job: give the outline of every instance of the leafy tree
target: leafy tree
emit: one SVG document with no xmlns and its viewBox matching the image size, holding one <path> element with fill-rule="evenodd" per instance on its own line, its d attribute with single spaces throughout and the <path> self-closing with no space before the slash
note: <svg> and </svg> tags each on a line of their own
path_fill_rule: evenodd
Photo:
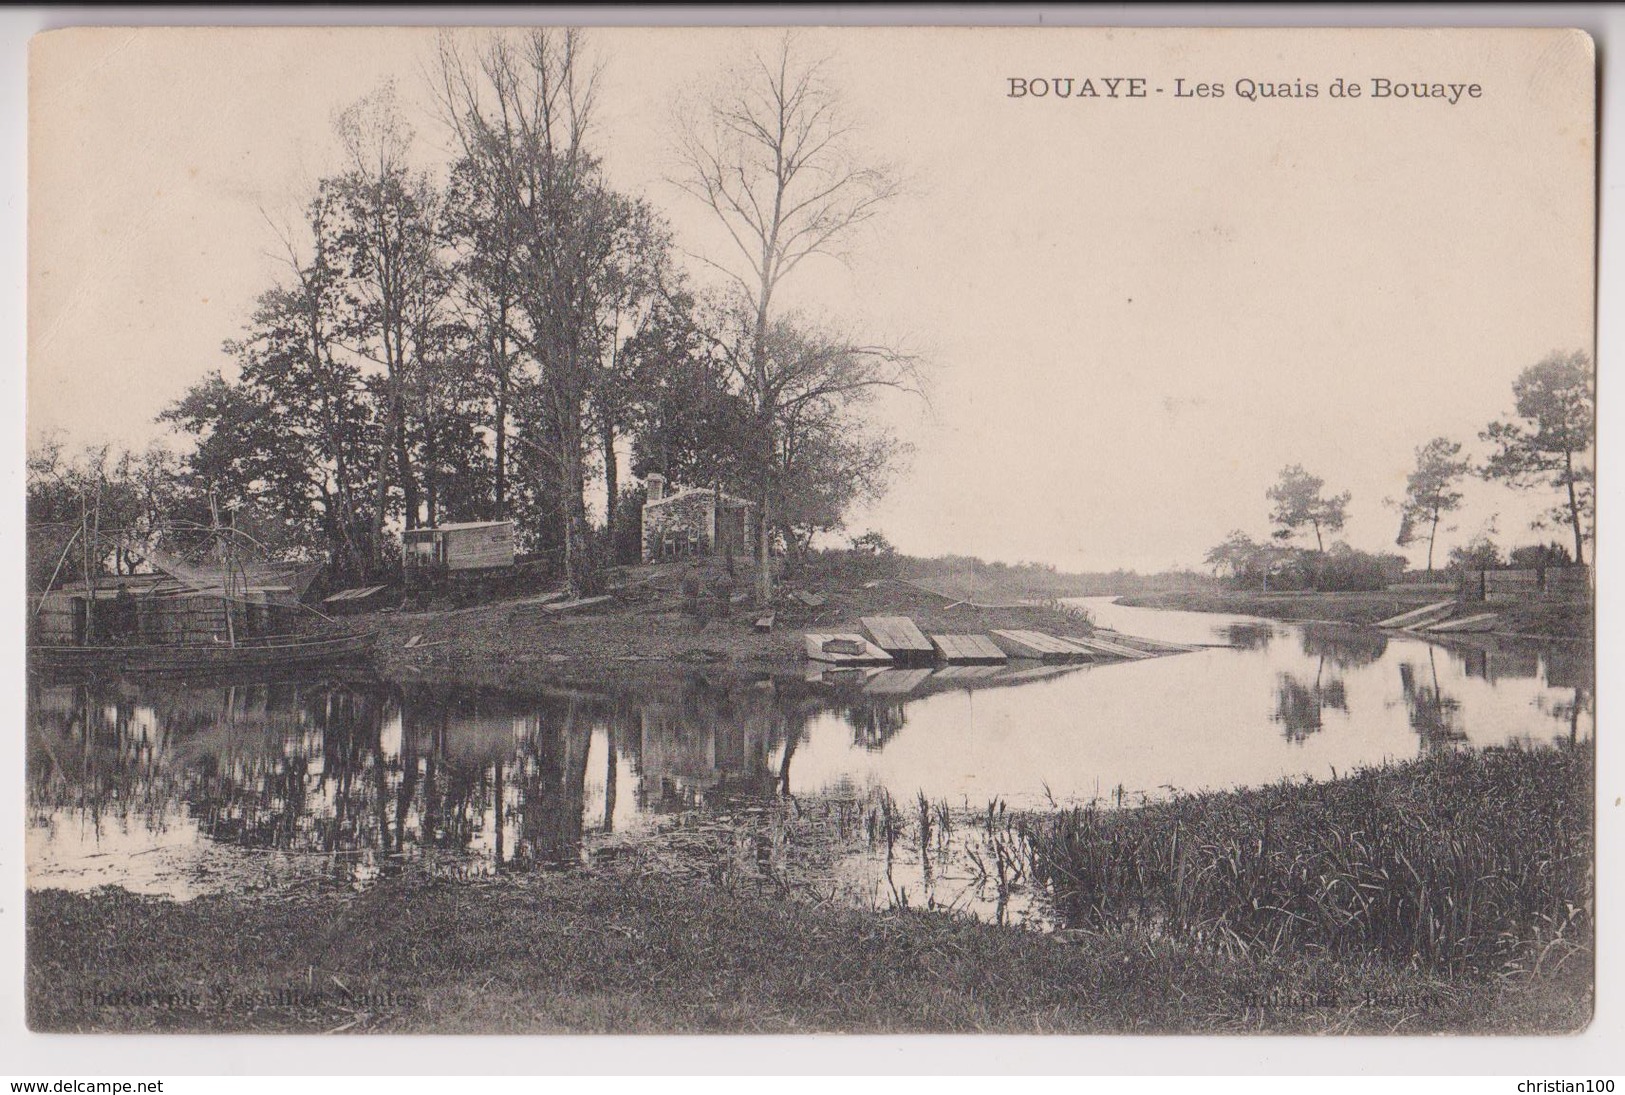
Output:
<svg viewBox="0 0 1625 1095">
<path fill-rule="evenodd" d="M 1594 469 L 1591 463 L 1591 449 L 1595 433 L 1595 377 L 1591 356 L 1582 350 L 1567 353 L 1555 352 L 1525 370 L 1514 383 L 1515 415 L 1490 424 L 1479 436 L 1497 447 L 1481 471 L 1487 479 L 1500 480 L 1522 490 L 1543 484 L 1560 492 L 1563 500 L 1532 526 L 1540 529 L 1550 522 L 1567 525 L 1572 533 L 1575 562 L 1585 564 L 1584 543 L 1591 538 L 1594 515 Z"/>
<path fill-rule="evenodd" d="M 1270 569 L 1282 550 L 1272 545 L 1258 543 L 1243 531 L 1238 529 L 1231 531 L 1222 542 L 1208 550 L 1203 559 L 1216 577 L 1226 579 L 1239 586 L 1267 586 Z"/>
<path fill-rule="evenodd" d="M 445 332 L 452 274 L 442 248 L 443 196 L 426 175 L 409 167 L 414 135 L 399 106 L 392 81 L 386 83 L 339 114 L 334 124 L 348 160 L 346 171 L 324 184 L 333 194 L 337 217 L 335 256 L 343 263 L 347 289 L 356 305 L 347 315 L 347 343 L 360 358 L 381 370 L 386 443 L 377 446 L 374 475 L 374 536 L 380 536 L 388 511 L 390 486 L 400 486 L 405 527 L 412 530 L 423 520 L 421 491 L 411 449 L 412 397 L 433 389 L 435 372 L 444 368 Z"/>
<path fill-rule="evenodd" d="M 785 546 L 795 558 L 804 557 L 817 534 L 840 530 L 851 507 L 880 498 L 909 449 L 887 431 L 866 428 L 854 411 L 865 392 L 854 401 L 816 400 L 803 405 L 786 417 L 779 437 L 775 487 L 776 517 Z"/>
<path fill-rule="evenodd" d="M 1418 528 L 1424 529 L 1428 546 L 1427 571 L 1432 573 L 1436 537 L 1442 516 L 1459 508 L 1463 495 L 1453 487 L 1469 471 L 1470 463 L 1460 458 L 1461 445 L 1444 437 L 1437 437 L 1415 450 L 1416 466 L 1407 479 L 1406 494 L 1400 505 L 1401 525 L 1396 542 L 1401 546 L 1407 546 L 1419 537 Z"/>
<path fill-rule="evenodd" d="M 520 416 L 529 426 L 518 434 L 534 472 L 548 476 L 561 527 L 562 564 L 566 583 L 578 591 L 594 579 L 584 495 L 591 400 L 601 393 L 603 307 L 626 252 L 628 222 L 648 212 L 609 188 L 589 143 L 598 72 L 587 60 L 580 32 L 535 28 L 519 36 L 493 35 L 470 57 L 449 36 L 441 41 L 438 93 L 461 154 L 465 183 L 476 191 L 512 264 L 514 296 L 506 329 L 513 343 L 537 364 L 537 382 L 521 398 Z"/>
<path fill-rule="evenodd" d="M 598 361 L 591 394 L 591 415 L 599 442 L 606 501 L 605 526 L 612 530 L 616 524 L 620 487 L 617 441 L 632 427 L 639 398 L 651 375 L 666 363 L 658 359 L 651 361 L 635 352 L 638 337 L 650 324 L 659 322 L 662 304 L 667 300 L 677 278 L 670 266 L 670 235 L 665 223 L 646 203 L 614 195 L 610 215 L 614 223 L 614 243 L 600 276 L 594 280 L 596 322 L 592 334 Z"/>
<path fill-rule="evenodd" d="M 1452 570 L 1463 571 L 1494 569 L 1504 565 L 1504 560 L 1500 549 L 1488 535 L 1480 535 L 1465 545 L 1452 548 L 1448 557 L 1449 566 Z"/>
<path fill-rule="evenodd" d="M 1339 532 L 1345 524 L 1347 506 L 1351 496 L 1349 492 L 1327 497 L 1324 493 L 1324 480 L 1305 471 L 1301 465 L 1292 465 L 1283 469 L 1276 484 L 1267 490 L 1266 496 L 1274 505 L 1270 519 L 1277 527 L 1274 537 L 1287 542 L 1307 527 L 1313 531 L 1317 551 L 1325 551 L 1323 534 Z"/>
<path fill-rule="evenodd" d="M 1508 562 L 1513 567 L 1530 569 L 1567 567 L 1574 562 L 1567 548 L 1555 541 L 1547 544 L 1527 545 L 1513 549 L 1508 556 Z"/>
<path fill-rule="evenodd" d="M 662 298 L 645 326 L 628 342 L 624 354 L 632 369 L 637 400 L 633 421 L 633 462 L 636 475 L 658 470 L 676 483 L 719 485 L 742 493 L 751 481 L 751 460 L 760 449 L 751 436 L 756 426 L 753 408 L 731 383 L 732 373 L 722 340 L 714 332 L 725 322 L 685 291 Z"/>
</svg>

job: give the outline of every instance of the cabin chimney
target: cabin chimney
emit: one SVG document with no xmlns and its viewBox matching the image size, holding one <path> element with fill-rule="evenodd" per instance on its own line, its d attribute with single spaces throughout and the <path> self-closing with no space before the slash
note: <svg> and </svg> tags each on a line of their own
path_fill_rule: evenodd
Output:
<svg viewBox="0 0 1625 1095">
<path fill-rule="evenodd" d="M 665 476 L 656 472 L 651 472 L 646 476 L 647 502 L 657 502 L 664 498 L 666 482 Z"/>
</svg>

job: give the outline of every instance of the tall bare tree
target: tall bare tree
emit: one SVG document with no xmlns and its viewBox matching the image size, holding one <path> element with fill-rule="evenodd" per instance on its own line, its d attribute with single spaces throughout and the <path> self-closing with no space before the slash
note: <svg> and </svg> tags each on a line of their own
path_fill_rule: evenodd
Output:
<svg viewBox="0 0 1625 1095">
<path fill-rule="evenodd" d="M 772 401 L 775 386 L 769 375 L 769 339 L 779 288 L 807 259 L 820 254 L 838 256 L 856 227 L 871 219 L 897 191 L 897 183 L 883 166 L 862 163 L 857 155 L 852 125 L 844 116 L 822 61 L 800 57 L 794 37 L 786 34 L 774 52 L 756 55 L 744 71 L 727 79 L 709 101 L 678 114 L 676 143 L 681 169 L 672 182 L 704 204 L 731 239 L 733 249 L 726 258 L 706 258 L 743 293 L 749 317 L 746 346 L 759 426 L 761 481 L 758 485 L 757 600 L 765 604 L 771 597 L 772 476 L 778 408 Z"/>
</svg>

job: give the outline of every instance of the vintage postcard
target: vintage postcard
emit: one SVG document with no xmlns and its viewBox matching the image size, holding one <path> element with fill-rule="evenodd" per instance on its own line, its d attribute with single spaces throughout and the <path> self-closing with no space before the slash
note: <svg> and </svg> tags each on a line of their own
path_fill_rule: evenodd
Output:
<svg viewBox="0 0 1625 1095">
<path fill-rule="evenodd" d="M 29 50 L 27 1021 L 44 1032 L 1562 1034 L 1591 1022 L 1594 979 L 1595 53 L 1581 31 L 820 28 L 61 29 Z"/>
</svg>

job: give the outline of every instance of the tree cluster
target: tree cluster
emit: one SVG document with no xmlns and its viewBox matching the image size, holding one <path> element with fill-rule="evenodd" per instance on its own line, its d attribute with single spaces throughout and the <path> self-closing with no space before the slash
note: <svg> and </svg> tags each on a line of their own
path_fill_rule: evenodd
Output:
<svg viewBox="0 0 1625 1095">
<path fill-rule="evenodd" d="M 763 592 L 771 594 L 771 557 L 840 527 L 850 506 L 882 492 L 905 447 L 868 422 L 865 406 L 881 388 L 918 388 L 913 360 L 782 307 L 781 286 L 809 258 L 835 249 L 895 191 L 884 171 L 860 165 L 820 65 L 799 60 L 792 40 L 673 123 L 682 169 L 676 181 L 740 247 L 739 254 L 705 262 L 729 275 L 727 291 L 702 292 L 688 278 L 661 210 L 609 182 L 595 125 L 601 73 L 579 31 L 442 37 L 431 88 L 449 139 L 438 166 L 413 129 L 392 83 L 334 117 L 342 159 L 315 186 L 296 225 L 281 232 L 282 276 L 262 293 L 242 335 L 224 346 L 231 366 L 214 370 L 162 412 L 161 420 L 192 440 L 173 482 L 277 523 L 311 556 L 328 560 L 336 578 L 363 581 L 389 576 L 398 532 L 456 521 L 514 519 L 524 550 L 549 560 L 572 589 L 586 589 L 611 560 L 636 561 L 638 487 L 626 488 L 621 464 L 630 449 L 633 471 L 744 494 L 764 517 L 757 549 Z M 604 521 L 594 521 L 587 491 L 602 482 Z"/>
<path fill-rule="evenodd" d="M 1427 543 L 1427 572 L 1432 573 L 1441 525 L 1464 501 L 1458 486 L 1470 474 L 1525 490 L 1545 487 L 1558 493 L 1558 503 L 1533 523 L 1534 528 L 1562 527 L 1572 536 L 1573 552 L 1557 543 L 1519 547 L 1507 555 L 1485 534 L 1450 549 L 1447 562 L 1455 570 L 1492 568 L 1508 564 L 1533 568 L 1585 562 L 1585 544 L 1592 539 L 1594 518 L 1594 472 L 1591 450 L 1595 435 L 1595 378 L 1590 355 L 1578 351 L 1552 354 L 1522 372 L 1513 385 L 1515 414 L 1490 424 L 1479 436 L 1493 448 L 1482 464 L 1462 456 L 1462 444 L 1441 435 L 1416 448 L 1403 499 L 1387 503 L 1399 510 L 1398 546 Z M 1234 530 L 1204 558 L 1215 575 L 1247 588 L 1375 589 L 1396 576 L 1406 563 L 1400 555 L 1363 553 L 1336 542 L 1328 549 L 1325 537 L 1343 530 L 1352 494 L 1328 494 L 1323 479 L 1291 464 L 1265 493 L 1271 503 L 1272 543 L 1260 543 L 1241 530 Z M 1293 546 L 1294 539 L 1313 536 L 1313 550 Z"/>
</svg>

